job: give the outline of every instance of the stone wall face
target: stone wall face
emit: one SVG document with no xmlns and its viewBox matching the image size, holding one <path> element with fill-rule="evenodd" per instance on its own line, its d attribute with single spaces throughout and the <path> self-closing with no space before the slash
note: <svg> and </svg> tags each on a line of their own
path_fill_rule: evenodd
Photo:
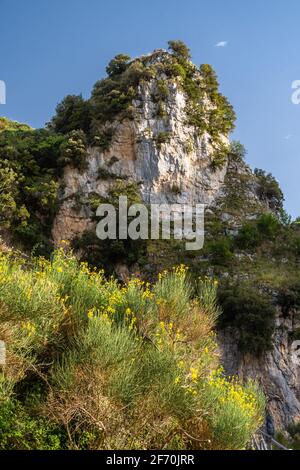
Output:
<svg viewBox="0 0 300 470">
<path fill-rule="evenodd" d="M 275 429 L 285 429 L 291 424 L 300 420 L 300 355 L 298 362 L 293 359 L 291 346 L 292 342 L 291 338 L 293 330 L 299 326 L 294 323 L 293 319 L 297 315 L 292 315 L 288 318 L 283 318 L 278 311 L 275 333 L 273 340 L 273 349 L 262 357 L 257 359 L 252 356 L 240 354 L 237 347 L 237 337 L 235 332 L 229 329 L 219 334 L 219 342 L 223 364 L 227 373 L 232 374 L 237 374 L 243 379 L 253 378 L 259 382 L 267 398 L 267 410 Z"/>
<path fill-rule="evenodd" d="M 200 137 L 192 126 L 187 125 L 186 104 L 186 96 L 175 81 L 169 84 L 169 95 L 165 104 L 165 114 L 163 118 L 157 116 L 157 104 L 152 99 L 158 82 L 155 78 L 140 87 L 138 101 L 134 101 L 135 115 L 134 119 L 117 120 L 110 124 L 113 129 L 113 138 L 109 150 L 103 151 L 96 147 L 89 148 L 88 169 L 82 173 L 70 167 L 66 167 L 62 184 L 64 190 L 61 196 L 61 208 L 53 225 L 53 238 L 56 244 L 62 239 L 71 239 L 92 225 L 89 219 L 91 215 L 87 203 L 89 194 L 105 196 L 109 188 L 113 186 L 118 178 L 126 182 L 132 181 L 138 183 L 142 198 L 147 203 L 166 203 L 171 202 L 212 204 L 218 195 L 226 173 L 226 164 L 220 169 L 213 169 L 211 164 L 213 151 L 210 135 L 206 134 Z M 74 198 L 81 198 L 81 209 L 74 210 Z M 230 143 L 225 136 L 221 140 L 226 144 Z M 101 172 L 106 174 L 105 178 L 101 177 Z"/>
</svg>

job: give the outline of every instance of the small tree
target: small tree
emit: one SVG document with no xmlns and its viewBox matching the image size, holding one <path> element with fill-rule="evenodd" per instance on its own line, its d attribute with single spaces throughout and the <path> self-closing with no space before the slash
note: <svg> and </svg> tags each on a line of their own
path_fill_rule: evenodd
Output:
<svg viewBox="0 0 300 470">
<path fill-rule="evenodd" d="M 191 58 L 190 51 L 190 50 L 184 42 L 180 40 L 171 40 L 169 41 L 168 42 L 169 50 L 171 50 L 174 55 L 180 58 L 186 59 L 186 60 Z"/>
<path fill-rule="evenodd" d="M 119 75 L 125 71 L 128 64 L 129 59 L 130 61 L 130 56 L 123 54 L 118 54 L 111 60 L 106 68 L 106 70 L 107 74 L 111 77 L 115 75 Z"/>
<path fill-rule="evenodd" d="M 58 105 L 56 109 L 56 114 L 48 125 L 48 127 L 58 133 L 67 134 L 74 130 L 81 130 L 88 134 L 90 129 L 91 119 L 91 107 L 89 101 L 85 101 L 81 95 L 67 95 Z"/>
<path fill-rule="evenodd" d="M 230 150 L 229 152 L 231 157 L 235 160 L 244 160 L 245 157 L 247 152 L 243 144 L 242 145 L 239 141 L 235 141 L 235 140 L 231 142 L 230 146 Z"/>
<path fill-rule="evenodd" d="M 82 131 L 79 130 L 70 132 L 68 138 L 60 147 L 61 157 L 60 155 L 59 163 L 64 166 L 69 164 L 81 170 L 86 169 L 87 165 L 87 144 L 85 135 Z"/>
<path fill-rule="evenodd" d="M 282 309 L 283 314 L 287 316 L 293 308 L 294 309 L 299 310 L 300 306 L 300 280 L 295 280 L 297 281 L 291 282 L 292 281 L 286 282 L 286 280 L 279 290 L 277 300 Z"/>
<path fill-rule="evenodd" d="M 14 196 L 15 196 L 18 183 L 17 179 L 17 175 L 13 169 L 8 166 L 3 166 L 5 167 L 0 167 L 0 228 L 4 226 L 7 227 L 10 225 L 11 219 L 17 210 L 16 202 Z M 8 163 L 7 161 L 3 164 Z"/>
<path fill-rule="evenodd" d="M 205 84 L 205 88 L 208 93 L 213 93 L 218 91 L 218 87 L 219 85 L 216 73 L 210 64 L 201 64 L 199 70 Z"/>
<path fill-rule="evenodd" d="M 232 284 L 226 283 L 220 286 L 218 294 L 223 313 L 219 318 L 219 327 L 224 328 L 229 326 L 234 328 L 239 332 L 238 346 L 242 352 L 258 356 L 271 349 L 272 349 L 272 337 L 275 325 L 275 308 L 270 299 L 267 295 L 261 293 L 255 288 L 243 282 Z"/>
<path fill-rule="evenodd" d="M 264 214 L 260 216 L 260 217 L 257 221 L 257 227 L 263 239 L 274 239 L 277 234 L 280 227 L 280 224 L 277 218 L 272 214 L 268 213 L 269 214 Z"/>
<path fill-rule="evenodd" d="M 256 177 L 259 185 L 258 190 L 258 196 L 263 200 L 270 200 L 271 206 L 278 210 L 282 208 L 284 197 L 278 182 L 271 173 L 266 173 L 265 171 L 256 168 L 254 171 Z"/>
<path fill-rule="evenodd" d="M 257 227 L 257 224 L 249 222 L 246 222 L 240 229 L 235 241 L 237 246 L 242 249 L 252 249 L 256 247 L 260 244 L 261 240 L 261 237 L 259 231 Z"/>
</svg>

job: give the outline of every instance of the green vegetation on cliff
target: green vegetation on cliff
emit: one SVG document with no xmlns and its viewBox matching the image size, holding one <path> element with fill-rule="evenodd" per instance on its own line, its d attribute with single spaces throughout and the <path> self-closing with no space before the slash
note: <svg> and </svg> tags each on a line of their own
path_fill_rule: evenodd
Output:
<svg viewBox="0 0 300 470">
<path fill-rule="evenodd" d="M 24 249 L 34 250 L 43 254 L 50 254 L 51 248 L 51 228 L 58 204 L 59 179 L 65 165 L 70 164 L 82 170 L 85 168 L 86 158 L 86 141 L 85 134 L 81 131 L 71 131 L 68 135 L 57 134 L 45 129 L 34 130 L 24 125 L 20 125 L 5 119 L 0 120 L 0 229 L 10 231 L 16 241 L 21 243 Z M 1 126 L 3 122 L 6 126 Z"/>
<path fill-rule="evenodd" d="M 235 117 L 232 107 L 219 91 L 216 75 L 209 65 L 194 66 L 190 60 L 190 50 L 180 41 L 169 41 L 169 52 L 160 50 L 134 60 L 120 53 L 108 64 L 106 77 L 96 83 L 90 99 L 86 100 L 79 96 L 68 96 L 58 105 L 56 114 L 45 129 L 35 129 L 0 117 L 0 228 L 3 235 L 33 256 L 43 255 L 48 259 L 29 257 L 26 264 L 15 255 L 0 257 L 0 339 L 7 343 L 8 365 L 0 374 L 0 448 L 49 449 L 75 448 L 86 449 L 111 448 L 214 448 L 239 449 L 244 447 L 262 422 L 263 400 L 253 384 L 243 386 L 235 380 L 226 379 L 220 370 L 217 358 L 214 327 L 235 329 L 239 348 L 244 353 L 260 356 L 271 350 L 277 309 L 283 316 L 298 319 L 300 306 L 300 223 L 292 221 L 283 208 L 283 195 L 276 178 L 262 170 L 251 171 L 244 162 L 245 150 L 239 142 L 233 142 L 229 149 L 222 144 L 222 137 L 233 130 Z M 157 120 L 165 120 L 171 82 L 180 88 L 187 97 L 186 107 L 187 125 L 193 126 L 196 138 L 207 131 L 214 149 L 213 169 L 228 165 L 224 184 L 214 207 L 207 210 L 205 221 L 205 246 L 200 252 L 186 252 L 181 241 L 111 240 L 100 242 L 93 231 L 84 232 L 73 240 L 73 249 L 88 265 L 79 263 L 72 255 L 53 251 L 51 231 L 63 189 L 62 178 L 66 166 L 72 166 L 83 172 L 87 169 L 88 146 L 96 146 L 103 151 L 108 151 L 115 133 L 111 121 L 136 118 L 140 88 L 147 85 L 152 79 L 156 80 L 152 96 Z M 98 178 L 110 183 L 106 199 L 93 192 L 87 197 L 86 208 L 93 215 L 100 201 L 116 203 L 119 195 L 127 195 L 130 203 L 141 202 L 138 184 L 118 177 L 103 167 L 98 170 Z M 112 279 L 107 280 L 99 268 L 104 268 L 106 275 L 113 274 L 116 265 L 124 266 L 152 284 L 133 279 L 125 286 Z M 153 139 L 159 151 L 170 139 L 170 132 L 158 131 Z M 82 209 L 81 194 L 74 196 L 74 208 Z M 180 188 L 175 183 L 170 186 L 173 195 L 180 195 Z M 189 267 L 189 276 L 184 268 L 172 269 L 180 262 Z M 300 339 L 296 328 L 290 339 Z M 187 155 L 193 145 L 187 143 Z M 215 277 L 219 279 L 218 286 L 212 282 Z M 158 278 L 158 272 L 169 271 Z"/>
<path fill-rule="evenodd" d="M 113 137 L 113 130 L 110 124 L 115 119 L 134 118 L 136 110 L 133 100 L 138 100 L 141 86 L 154 78 L 157 83 L 154 99 L 158 106 L 158 119 L 163 119 L 165 115 L 165 103 L 168 98 L 170 83 L 175 83 L 187 94 L 187 106 L 188 124 L 195 126 L 195 130 L 201 134 L 206 131 L 211 134 L 215 155 L 211 165 L 215 168 L 223 166 L 227 159 L 228 151 L 221 142 L 220 137 L 233 129 L 235 116 L 232 108 L 224 96 L 219 93 L 216 76 L 210 65 L 202 65 L 199 69 L 191 62 L 189 50 L 185 44 L 180 41 L 169 41 L 170 52 L 159 50 L 150 55 L 131 60 L 129 56 L 120 54 L 111 60 L 107 67 L 107 77 L 98 81 L 94 87 L 90 99 L 86 100 L 81 96 L 69 95 L 57 106 L 56 114 L 45 129 L 34 130 L 28 126 L 0 117 L 0 228 L 9 230 L 15 241 L 20 243 L 27 250 L 34 249 L 36 253 L 49 254 L 51 250 L 51 226 L 58 207 L 60 180 L 65 166 L 70 165 L 82 171 L 86 169 L 87 145 L 97 146 L 104 151 L 108 149 Z M 171 138 L 169 132 L 160 132 L 153 137 L 158 149 Z M 208 98 L 211 106 L 204 105 Z"/>
<path fill-rule="evenodd" d="M 193 125 L 200 134 L 206 131 L 212 136 L 216 149 L 221 146 L 220 135 L 226 135 L 234 129 L 235 114 L 227 99 L 218 90 L 219 86 L 215 72 L 209 64 L 203 64 L 198 68 L 191 62 L 189 50 L 185 44 L 180 41 L 169 41 L 169 48 L 170 52 L 158 50 L 149 56 L 143 56 L 132 61 L 128 55 L 120 54 L 110 61 L 107 67 L 107 77 L 98 81 L 95 85 L 90 99 L 85 102 L 81 96 L 68 96 L 58 105 L 56 114 L 49 125 L 55 132 L 64 133 L 80 129 L 86 133 L 92 143 L 97 144 L 102 135 L 107 129 L 105 125 L 115 119 L 134 118 L 136 111 L 132 100 L 138 100 L 140 92 L 139 87 L 153 79 L 157 79 L 157 91 L 153 98 L 158 104 L 158 118 L 164 118 L 164 103 L 168 96 L 168 85 L 173 82 L 177 83 L 187 95 L 187 106 L 188 124 Z M 208 98 L 210 104 L 208 108 L 205 103 Z"/>
<path fill-rule="evenodd" d="M 60 146 L 64 139 L 63 136 L 53 135 L 45 130 L 33 130 L 17 127 L 7 128 L 0 133 L 0 224 L 2 229 L 9 229 L 27 247 L 31 248 L 36 245 L 48 246 L 49 244 L 51 226 L 56 207 L 58 186 L 57 175 L 57 163 Z"/>
</svg>

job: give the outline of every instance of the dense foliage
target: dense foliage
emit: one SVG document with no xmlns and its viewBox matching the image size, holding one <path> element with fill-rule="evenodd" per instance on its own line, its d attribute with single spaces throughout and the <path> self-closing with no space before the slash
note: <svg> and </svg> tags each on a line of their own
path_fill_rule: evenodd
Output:
<svg viewBox="0 0 300 470">
<path fill-rule="evenodd" d="M 123 288 L 113 279 L 106 280 L 103 272 L 91 271 L 83 264 L 79 265 L 72 255 L 61 250 L 54 254 L 51 263 L 41 259 L 32 260 L 25 270 L 24 261 L 0 255 L 0 336 L 6 342 L 7 354 L 6 368 L 0 373 L 0 449 L 54 449 L 61 448 L 86 449 L 243 449 L 263 421 L 264 399 L 253 382 L 243 385 L 235 378 L 226 378 L 220 369 L 213 327 L 219 311 L 216 299 L 216 284 L 207 280 L 199 281 L 196 291 L 188 279 L 186 269 L 183 265 L 161 274 L 154 286 L 134 278 Z"/>
<path fill-rule="evenodd" d="M 56 209 L 58 185 L 57 178 L 57 163 L 60 152 L 60 147 L 64 139 L 62 136 L 50 134 L 47 130 L 13 130 L 5 130 L 0 133 L 0 172 L 1 176 L 0 189 L 0 223 L 2 228 L 10 228 L 14 234 L 21 238 L 25 245 L 31 247 L 35 245 L 48 245 L 52 220 Z"/>
<path fill-rule="evenodd" d="M 254 172 L 258 180 L 258 194 L 263 200 L 270 201 L 271 208 L 279 210 L 282 206 L 284 198 L 278 182 L 271 173 L 267 173 L 263 170 L 259 169 L 255 169 Z"/>
<path fill-rule="evenodd" d="M 81 253 L 81 259 L 88 262 L 90 265 L 105 269 L 108 273 L 113 273 L 116 265 L 120 263 L 130 266 L 137 262 L 141 263 L 146 253 L 146 248 L 147 244 L 146 240 L 133 240 L 129 237 L 125 239 L 113 239 L 99 240 L 94 229 L 90 231 L 86 231 L 79 236 L 75 237 L 72 244 L 75 251 Z M 119 196 L 127 196 L 128 206 L 142 203 L 138 185 L 135 183 L 129 183 L 120 179 L 116 179 L 105 198 L 95 194 L 90 195 L 89 204 L 94 215 L 100 203 L 106 203 L 111 204 L 115 207 L 117 224 L 116 231 L 119 232 Z M 106 177 L 105 173 L 101 172 L 101 178 Z M 133 221 L 133 217 L 128 217 L 128 222 Z M 94 216 L 96 222 L 100 220 Z"/>
<path fill-rule="evenodd" d="M 174 274 L 166 276 L 150 289 L 136 281 L 123 290 L 114 281 L 107 283 L 103 277 L 89 272 L 70 257 L 64 259 L 61 253 L 55 255 L 53 263 L 26 272 L 9 260 L 2 259 L 6 278 L 1 285 L 0 309 L 9 328 L 22 364 L 0 413 L 0 425 L 5 429 L 0 448 L 84 448 L 132 447 L 190 446 L 199 445 L 198 438 L 213 447 L 242 448 L 254 427 L 252 418 L 231 403 L 233 396 L 242 396 L 240 404 L 248 403 L 247 394 L 239 385 L 229 383 L 221 375 L 210 376 L 204 362 L 214 367 L 214 342 L 209 343 L 207 359 L 203 351 L 204 333 L 188 341 L 185 350 L 169 329 L 176 321 L 188 337 L 193 327 L 197 333 L 199 317 L 210 336 L 213 321 L 205 315 L 207 306 L 183 292 L 182 285 L 190 295 L 190 286 L 186 280 Z M 292 222 L 283 209 L 283 194 L 276 179 L 269 173 L 256 169 L 254 174 L 244 166 L 245 148 L 238 142 L 232 142 L 229 148 L 222 143 L 222 137 L 234 129 L 235 114 L 227 99 L 220 93 L 216 73 L 207 63 L 197 67 L 192 63 L 189 48 L 180 41 L 169 41 L 169 51 L 156 51 L 151 55 L 132 60 L 127 55 L 119 54 L 108 63 L 106 76 L 95 84 L 90 99 L 72 95 L 66 97 L 58 106 L 55 115 L 46 129 L 34 130 L 28 126 L 0 118 L 0 230 L 22 243 L 22 248 L 35 254 L 52 255 L 51 229 L 58 206 L 59 183 L 65 166 L 70 165 L 84 171 L 87 167 L 88 145 L 94 145 L 107 152 L 114 137 L 113 121 L 136 117 L 141 89 L 155 79 L 151 97 L 158 122 L 166 118 L 171 83 L 185 92 L 187 124 L 194 127 L 195 138 L 208 132 L 214 151 L 211 167 L 217 169 L 229 162 L 224 188 L 225 195 L 219 208 L 206 217 L 206 238 L 202 253 L 187 253 L 178 242 L 115 240 L 100 242 L 93 231 L 85 232 L 73 240 L 73 248 L 92 266 L 104 268 L 109 275 L 118 263 L 134 268 L 147 279 L 154 280 L 158 271 L 179 261 L 190 264 L 193 278 L 207 274 L 231 280 L 221 283 L 218 293 L 223 312 L 218 321 L 218 328 L 234 328 L 241 351 L 259 356 L 271 349 L 275 323 L 275 302 L 284 316 L 296 315 L 300 308 L 300 224 Z M 100 202 L 117 203 L 118 196 L 127 195 L 130 203 L 141 202 L 138 185 L 117 178 L 110 170 L 99 168 L 98 177 L 109 181 L 110 188 L 105 199 L 96 194 L 89 194 L 87 206 L 94 213 Z M 32 380 L 42 389 L 37 408 L 28 398 L 27 382 Z M 158 130 L 152 138 L 158 151 L 171 140 L 172 133 Z M 143 417 L 138 409 L 143 401 L 150 427 L 140 428 Z M 185 302 L 181 318 L 174 319 L 181 295 Z M 114 325 L 126 314 L 127 307 L 131 324 Z M 54 367 L 43 371 L 44 357 L 53 359 Z M 28 341 L 30 354 L 22 356 L 23 341 Z M 178 371 L 177 362 L 187 358 L 190 363 Z M 73 205 L 82 209 L 81 194 L 77 194 Z M 115 305 L 107 300 L 109 296 L 130 306 Z M 161 288 L 165 293 L 160 306 L 156 293 Z M 180 194 L 180 187 L 174 184 L 169 187 L 173 194 Z M 232 436 L 230 429 L 238 425 L 241 435 Z M 116 355 L 108 357 L 103 344 Z M 45 390 L 44 382 L 51 384 L 51 393 Z M 292 338 L 299 339 L 300 333 L 296 329 Z M 160 417 L 159 423 L 155 423 L 154 410 Z M 129 414 L 121 412 L 130 403 Z M 25 391 L 19 400 L 18 387 Z M 207 417 L 198 415 L 198 406 Z M 185 150 L 193 151 L 193 141 Z M 193 364 L 198 354 L 201 364 Z M 193 375 L 199 376 L 201 380 L 193 382 Z M 93 345 L 100 354 L 90 352 Z M 187 436 L 190 429 L 196 440 Z M 92 380 L 94 370 L 101 371 Z M 89 383 L 94 390 L 87 393 Z M 105 406 L 100 410 L 99 398 Z M 7 389 L 6 377 L 2 386 Z M 154 407 L 160 401 L 159 411 Z"/>
<path fill-rule="evenodd" d="M 213 168 L 224 166 L 229 150 L 221 143 L 220 136 L 233 130 L 234 114 L 229 102 L 218 92 L 218 83 L 214 72 L 209 65 L 202 65 L 199 69 L 190 62 L 190 51 L 182 41 L 169 41 L 169 52 L 163 51 L 154 52 L 150 59 L 146 56 L 133 60 L 121 53 L 111 60 L 107 67 L 107 77 L 95 83 L 90 100 L 85 100 L 82 96 L 69 95 L 57 106 L 56 113 L 46 129 L 34 130 L 28 126 L 0 118 L 0 229 L 9 229 L 15 239 L 20 241 L 25 249 L 34 249 L 36 253 L 49 254 L 51 250 L 51 228 L 58 204 L 59 179 L 66 165 L 70 165 L 82 171 L 87 168 L 87 145 L 95 145 L 105 151 L 109 149 L 114 133 L 111 122 L 115 119 L 133 118 L 136 108 L 132 103 L 139 98 L 140 88 L 152 79 L 156 78 L 156 90 L 152 98 L 157 105 L 157 119 L 165 119 L 165 105 L 169 95 L 169 83 L 176 81 L 187 95 L 187 114 L 189 118 L 189 124 L 194 125 L 198 133 L 209 132 L 213 138 L 212 143 L 216 148 L 212 164 Z M 170 132 L 158 132 L 153 138 L 158 150 L 171 139 Z M 210 101 L 210 107 L 205 104 L 207 97 Z"/>
<path fill-rule="evenodd" d="M 65 135 L 55 133 L 49 130 L 42 129 L 34 130 L 26 126 L 2 119 L 2 124 L 6 123 L 0 129 L 0 229 L 5 230 L 9 229 L 16 239 L 22 242 L 23 247 L 45 254 L 51 251 L 51 228 L 58 205 L 59 178 L 62 174 L 64 166 L 68 165 L 76 167 L 81 171 L 86 167 L 87 143 L 85 134 L 82 130 L 72 131 Z"/>
<path fill-rule="evenodd" d="M 180 85 L 187 95 L 187 107 L 188 123 L 196 128 L 201 135 L 206 131 L 212 136 L 216 152 L 215 166 L 220 166 L 224 164 L 228 150 L 223 147 L 220 137 L 232 131 L 234 127 L 235 115 L 232 107 L 224 96 L 218 90 L 218 83 L 216 75 L 212 68 L 207 64 L 201 65 L 199 69 L 192 63 L 189 48 L 181 41 L 168 41 L 170 53 L 163 51 L 155 51 L 150 58 L 146 55 L 132 61 L 128 55 L 119 54 L 110 61 L 106 69 L 107 77 L 96 82 L 89 100 L 85 100 L 80 96 L 67 96 L 57 107 L 56 114 L 49 125 L 52 130 L 65 134 L 73 130 L 83 130 L 92 144 L 101 146 L 104 137 L 105 146 L 109 145 L 109 141 L 105 137 L 108 123 L 115 119 L 133 118 L 136 110 L 132 100 L 138 100 L 140 95 L 140 87 L 155 78 L 157 82 L 157 90 L 153 97 L 153 101 L 157 103 L 157 117 L 163 119 L 165 115 L 165 102 L 168 98 L 170 83 L 175 81 Z M 210 104 L 207 106 L 207 98 Z"/>
<path fill-rule="evenodd" d="M 218 296 L 223 312 L 220 318 L 220 326 L 224 327 L 228 326 L 236 328 L 238 335 L 238 344 L 241 351 L 256 355 L 260 355 L 268 350 L 272 349 L 272 337 L 275 326 L 275 308 L 270 298 L 266 295 L 257 291 L 258 290 L 245 282 L 232 284 L 225 283 L 219 290 Z"/>
<path fill-rule="evenodd" d="M 48 127 L 58 133 L 67 134 L 72 131 L 77 130 L 81 130 L 85 132 L 85 133 L 89 133 L 91 122 L 91 114 L 90 105 L 88 101 L 84 100 L 82 96 L 68 95 L 62 101 L 56 108 L 56 114 L 48 125 Z"/>
</svg>

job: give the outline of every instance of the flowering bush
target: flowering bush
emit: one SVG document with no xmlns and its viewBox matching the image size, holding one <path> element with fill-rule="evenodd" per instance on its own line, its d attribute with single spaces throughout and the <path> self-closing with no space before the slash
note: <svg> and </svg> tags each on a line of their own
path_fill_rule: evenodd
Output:
<svg viewBox="0 0 300 470">
<path fill-rule="evenodd" d="M 7 342 L 8 360 L 5 370 L 1 375 L 1 401 L 15 403 L 15 389 L 21 390 L 27 413 L 47 424 L 47 434 L 53 428 L 63 439 L 67 448 L 88 449 L 243 449 L 262 422 L 264 401 L 254 384 L 242 385 L 237 378 L 227 378 L 219 370 L 218 350 L 215 339 L 214 323 L 220 312 L 216 300 L 217 283 L 207 278 L 192 287 L 186 267 L 181 265 L 161 274 L 154 286 L 139 279 L 131 279 L 127 285 L 120 285 L 112 278 L 107 279 L 102 271 L 90 270 L 86 264 L 80 263 L 63 247 L 55 253 L 51 261 L 38 259 L 29 265 L 3 256 L 0 260 L 0 337 Z M 24 448 L 24 436 L 20 435 L 20 440 L 14 443 L 15 447 Z"/>
</svg>

